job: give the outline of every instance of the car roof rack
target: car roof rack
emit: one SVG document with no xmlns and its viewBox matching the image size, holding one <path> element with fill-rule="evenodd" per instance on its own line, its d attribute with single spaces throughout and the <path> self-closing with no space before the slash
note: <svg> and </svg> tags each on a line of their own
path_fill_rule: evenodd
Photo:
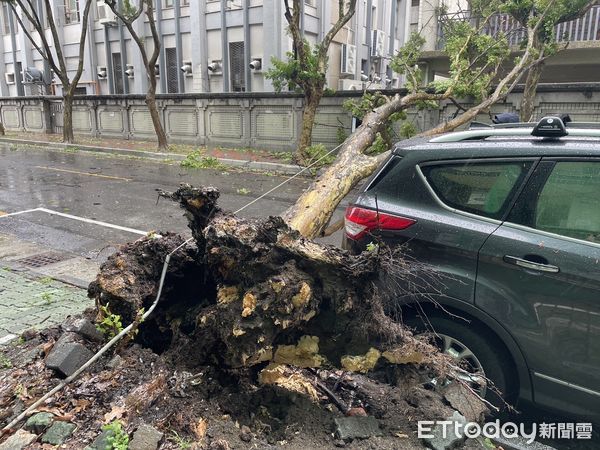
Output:
<svg viewBox="0 0 600 450">
<path fill-rule="evenodd" d="M 542 118 L 538 123 L 520 123 L 498 124 L 486 126 L 481 123 L 475 123 L 475 126 L 468 130 L 450 133 L 436 137 L 430 140 L 431 143 L 448 143 L 484 139 L 491 137 L 524 137 L 528 136 L 539 137 L 554 139 L 567 136 L 578 137 L 596 137 L 600 138 L 600 123 L 584 123 L 570 122 L 564 123 L 561 117 L 557 116 L 550 116 Z"/>
</svg>

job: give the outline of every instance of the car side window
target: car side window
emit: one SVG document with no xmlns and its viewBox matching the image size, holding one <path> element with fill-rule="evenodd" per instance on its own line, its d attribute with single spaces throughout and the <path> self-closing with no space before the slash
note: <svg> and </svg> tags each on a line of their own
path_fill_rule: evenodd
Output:
<svg viewBox="0 0 600 450">
<path fill-rule="evenodd" d="M 540 230 L 568 237 L 600 243 L 600 161 L 566 161 L 556 163 L 548 179 L 540 192 L 533 219 L 533 227 Z"/>
<path fill-rule="evenodd" d="M 517 161 L 513 162 L 471 162 L 459 164 L 447 164 L 423 167 L 423 172 L 433 189 L 441 200 L 447 205 L 457 209 L 495 219 L 499 219 L 503 217 L 515 192 L 520 186 L 530 168 L 532 163 L 528 161 Z"/>
</svg>

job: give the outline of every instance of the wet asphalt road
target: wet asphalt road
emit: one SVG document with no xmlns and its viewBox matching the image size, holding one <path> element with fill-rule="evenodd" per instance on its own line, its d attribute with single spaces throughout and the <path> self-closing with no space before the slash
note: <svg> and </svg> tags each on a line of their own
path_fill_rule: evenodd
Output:
<svg viewBox="0 0 600 450">
<path fill-rule="evenodd" d="M 85 218 L 145 231 L 156 230 L 177 232 L 188 235 L 187 223 L 180 208 L 174 203 L 164 199 L 158 200 L 157 190 L 173 191 L 184 181 L 197 186 L 208 185 L 217 187 L 221 192 L 220 205 L 223 209 L 236 210 L 283 181 L 285 177 L 232 170 L 184 169 L 177 163 L 169 164 L 139 159 L 128 159 L 81 152 L 73 153 L 55 150 L 0 146 L 0 212 L 11 213 L 41 207 Z M 139 237 L 135 234 L 59 217 L 54 217 L 42 212 L 34 212 L 0 220 L 0 232 L 11 234 L 23 239 L 44 244 L 52 248 L 86 256 L 108 245 L 112 246 Z M 294 202 L 310 181 L 304 178 L 297 178 L 243 211 L 242 216 L 264 216 L 280 214 Z M 338 245 L 341 238 L 339 234 L 326 241 Z"/>
</svg>

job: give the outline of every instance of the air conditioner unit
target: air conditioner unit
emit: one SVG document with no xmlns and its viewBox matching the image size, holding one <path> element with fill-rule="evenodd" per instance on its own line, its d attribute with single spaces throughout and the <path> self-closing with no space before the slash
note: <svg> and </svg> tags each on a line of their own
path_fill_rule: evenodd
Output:
<svg viewBox="0 0 600 450">
<path fill-rule="evenodd" d="M 117 16 L 113 12 L 108 5 L 101 1 L 97 5 L 99 23 L 105 25 L 117 25 Z"/>
<path fill-rule="evenodd" d="M 363 88 L 363 84 L 361 81 L 350 79 L 340 79 L 338 83 L 338 90 L 348 91 L 351 90 L 362 90 Z"/>
<path fill-rule="evenodd" d="M 371 51 L 371 57 L 380 58 L 384 56 L 385 50 L 385 33 L 380 30 L 372 30 Z"/>
<path fill-rule="evenodd" d="M 340 73 L 343 75 L 354 75 L 356 71 L 356 46 L 348 44 L 342 44 L 341 49 L 341 66 Z"/>
</svg>

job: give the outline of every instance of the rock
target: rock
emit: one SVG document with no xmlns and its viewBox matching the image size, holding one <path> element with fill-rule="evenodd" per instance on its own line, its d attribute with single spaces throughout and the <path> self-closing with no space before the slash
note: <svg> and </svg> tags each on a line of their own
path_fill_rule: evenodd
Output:
<svg viewBox="0 0 600 450">
<path fill-rule="evenodd" d="M 47 443 L 53 445 L 61 445 L 73 432 L 76 428 L 76 425 L 66 422 L 61 422 L 57 421 L 44 433 L 41 439 L 43 443 Z"/>
<path fill-rule="evenodd" d="M 467 388 L 459 383 L 450 383 L 441 390 L 442 394 L 452 407 L 462 415 L 470 422 L 481 422 L 488 411 L 488 409 L 484 403 L 470 393 Z"/>
<path fill-rule="evenodd" d="M 227 441 L 223 439 L 219 439 L 212 441 L 209 446 L 209 450 L 230 450 L 231 447 Z"/>
<path fill-rule="evenodd" d="M 86 339 L 95 342 L 103 342 L 105 339 L 103 335 L 88 319 L 82 318 L 78 318 L 70 320 L 65 324 L 63 325 L 63 329 L 69 332 L 73 332 Z"/>
<path fill-rule="evenodd" d="M 56 343 L 46 359 L 46 366 L 51 369 L 55 370 L 68 377 L 76 371 L 93 356 L 93 353 L 83 345 L 77 341 L 76 336 L 72 333 L 65 333 Z"/>
<path fill-rule="evenodd" d="M 107 448 L 111 448 L 111 445 L 108 439 L 114 436 L 114 432 L 111 430 L 103 430 L 96 438 L 91 445 L 85 448 L 84 450 L 104 450 Z"/>
<path fill-rule="evenodd" d="M 251 430 L 248 426 L 244 425 L 241 428 L 240 439 L 245 442 L 247 443 L 251 441 L 253 437 L 252 434 Z"/>
<path fill-rule="evenodd" d="M 374 417 L 356 416 L 338 418 L 334 419 L 335 427 L 335 432 L 336 438 L 341 440 L 366 439 L 375 436 L 381 436 L 382 433 L 379 427 L 379 422 Z"/>
<path fill-rule="evenodd" d="M 0 444 L 0 450 L 21 450 L 25 448 L 35 441 L 37 436 L 22 429 L 19 429 L 11 436 L 4 442 Z"/>
<path fill-rule="evenodd" d="M 463 424 L 460 429 L 461 433 L 467 423 L 467 419 L 457 411 L 454 411 L 453 415 L 445 420 L 452 423 L 446 425 L 438 424 L 433 427 L 430 433 L 434 437 L 426 437 L 422 439 L 434 450 L 446 450 L 452 448 L 465 439 L 463 435 L 457 436 L 455 433 L 455 423 Z M 444 430 L 446 431 L 445 436 L 444 435 Z"/>
<path fill-rule="evenodd" d="M 129 450 L 153 450 L 157 449 L 160 441 L 163 437 L 163 433 L 162 433 L 155 428 L 151 426 L 146 424 L 141 424 L 135 432 L 131 441 L 129 445 Z"/>
<path fill-rule="evenodd" d="M 39 434 L 43 432 L 53 423 L 54 415 L 50 413 L 44 412 L 39 413 L 35 414 L 28 419 L 24 427 L 26 430 L 36 434 Z"/>
<path fill-rule="evenodd" d="M 366 417 L 367 415 L 366 411 L 361 407 L 353 407 L 355 408 L 351 408 L 346 412 L 346 416 L 361 416 Z"/>
<path fill-rule="evenodd" d="M 117 355 L 114 356 L 114 357 L 110 359 L 110 360 L 106 365 L 107 368 L 110 369 L 114 369 L 118 367 L 121 363 L 123 359 L 121 356 Z"/>
</svg>

